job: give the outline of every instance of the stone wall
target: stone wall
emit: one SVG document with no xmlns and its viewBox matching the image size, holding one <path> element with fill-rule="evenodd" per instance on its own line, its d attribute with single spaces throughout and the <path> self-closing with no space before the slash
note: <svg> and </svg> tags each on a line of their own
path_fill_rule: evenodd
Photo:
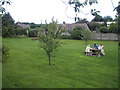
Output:
<svg viewBox="0 0 120 90">
<path fill-rule="evenodd" d="M 116 40 L 114 41 L 118 40 L 119 37 L 120 36 L 114 33 L 92 33 L 92 37 L 94 37 L 91 39 L 96 40 Z"/>
</svg>

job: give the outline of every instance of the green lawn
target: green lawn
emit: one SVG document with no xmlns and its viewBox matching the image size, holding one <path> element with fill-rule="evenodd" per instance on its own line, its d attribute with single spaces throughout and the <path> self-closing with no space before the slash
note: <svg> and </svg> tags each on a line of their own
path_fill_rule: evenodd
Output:
<svg viewBox="0 0 120 90">
<path fill-rule="evenodd" d="M 0 90 L 2 87 L 2 63 L 0 61 Z M 2 38 L 0 36 L 0 50 L 2 48 Z M 0 51 L 0 60 L 2 60 L 2 52 Z"/>
<path fill-rule="evenodd" d="M 2 75 L 3 81 L 3 88 L 117 88 L 118 86 L 118 43 L 113 41 L 89 41 L 89 44 L 93 45 L 95 43 L 100 44 L 101 42 L 104 46 L 106 56 L 99 57 L 91 56 L 85 56 L 84 53 L 85 45 L 84 41 L 78 40 L 62 40 L 63 44 L 58 52 L 56 52 L 56 57 L 52 59 L 52 66 L 48 66 L 48 59 L 45 52 L 41 49 L 38 48 L 38 41 L 32 41 L 31 38 L 24 38 L 20 39 L 16 38 L 17 39 L 11 38 L 13 39 L 3 39 L 4 44 L 10 48 L 10 55 L 6 63 L 3 64 L 3 77 Z"/>
</svg>

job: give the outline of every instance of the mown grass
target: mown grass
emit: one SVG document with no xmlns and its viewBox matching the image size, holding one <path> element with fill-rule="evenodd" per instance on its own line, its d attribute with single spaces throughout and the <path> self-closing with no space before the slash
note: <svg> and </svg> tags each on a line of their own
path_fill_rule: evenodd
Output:
<svg viewBox="0 0 120 90">
<path fill-rule="evenodd" d="M 2 38 L 0 36 L 0 89 L 2 89 L 2 61 L 1 63 L 2 59 Z"/>
<path fill-rule="evenodd" d="M 89 56 L 85 56 L 84 53 L 85 46 L 85 42 L 80 40 L 62 40 L 63 43 L 58 52 L 56 52 L 56 57 L 52 58 L 52 64 L 50 67 L 48 64 L 48 59 L 45 52 L 41 49 L 38 48 L 38 41 L 32 41 L 31 38 L 18 38 L 14 39 L 12 38 L 10 39 L 6 38 L 8 39 L 3 39 L 3 43 L 10 48 L 10 53 L 9 58 L 8 58 L 6 63 L 3 64 L 3 88 L 117 88 L 118 86 L 118 46 L 117 42 L 111 41 L 89 41 L 89 44 L 94 45 L 92 44 L 97 43 L 98 44 L 103 43 L 106 55 L 106 56 L 101 57 Z"/>
</svg>

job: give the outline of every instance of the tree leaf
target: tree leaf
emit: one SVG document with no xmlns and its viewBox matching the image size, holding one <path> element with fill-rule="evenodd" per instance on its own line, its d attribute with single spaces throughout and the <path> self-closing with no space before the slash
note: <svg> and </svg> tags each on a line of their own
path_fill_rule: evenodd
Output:
<svg viewBox="0 0 120 90">
<path fill-rule="evenodd" d="M 93 9 L 91 9 L 91 13 L 93 13 Z"/>
<path fill-rule="evenodd" d="M 11 5 L 9 1 L 6 1 L 7 4 Z"/>
<path fill-rule="evenodd" d="M 5 1 L 3 1 L 2 4 L 3 6 L 5 3 Z"/>
</svg>

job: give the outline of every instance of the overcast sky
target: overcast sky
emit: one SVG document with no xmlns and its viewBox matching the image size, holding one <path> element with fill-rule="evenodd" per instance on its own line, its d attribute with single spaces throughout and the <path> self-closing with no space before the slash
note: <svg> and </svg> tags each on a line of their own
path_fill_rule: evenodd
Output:
<svg viewBox="0 0 120 90">
<path fill-rule="evenodd" d="M 7 12 L 8 10 L 15 21 L 16 22 L 33 22 L 37 24 L 40 24 L 42 20 L 43 24 L 46 19 L 49 23 L 51 21 L 52 17 L 53 17 L 58 20 L 59 23 L 62 23 L 64 21 L 67 23 L 73 23 L 75 22 L 73 18 L 74 18 L 75 15 L 74 10 L 73 8 L 69 6 L 62 2 L 62 0 L 11 0 L 11 2 L 12 2 L 10 6 L 8 4 L 7 8 Z M 91 21 L 94 17 L 90 14 L 90 10 L 93 8 L 94 10 L 95 8 L 100 11 L 101 11 L 100 15 L 104 17 L 105 16 L 111 16 L 113 19 L 115 16 L 116 12 L 113 12 L 113 6 L 114 4 L 114 6 L 115 8 L 118 4 L 118 1 L 120 0 L 112 0 L 113 3 L 113 5 L 112 5 L 111 0 L 98 0 L 98 4 L 97 4 L 90 6 L 89 5 L 84 8 L 81 8 L 82 12 L 79 15 L 80 18 L 87 18 L 87 20 Z M 67 2 L 70 0 L 64 0 L 63 1 Z M 83 1 L 85 0 L 81 0 Z"/>
</svg>

